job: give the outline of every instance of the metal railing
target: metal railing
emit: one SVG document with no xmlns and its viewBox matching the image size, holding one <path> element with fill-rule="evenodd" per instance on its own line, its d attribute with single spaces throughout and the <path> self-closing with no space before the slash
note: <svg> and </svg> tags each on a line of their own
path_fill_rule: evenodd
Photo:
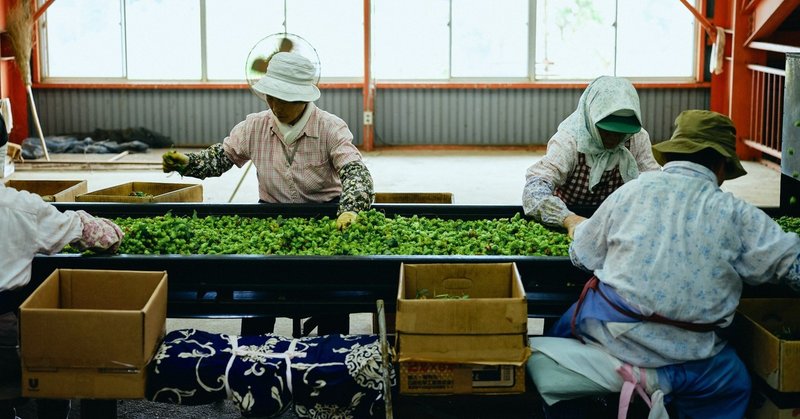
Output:
<svg viewBox="0 0 800 419">
<path fill-rule="evenodd" d="M 759 65 L 749 64 L 748 68 L 751 74 L 751 85 L 750 128 L 744 141 L 748 146 L 780 160 L 781 156 L 785 74 L 785 70 Z"/>
</svg>

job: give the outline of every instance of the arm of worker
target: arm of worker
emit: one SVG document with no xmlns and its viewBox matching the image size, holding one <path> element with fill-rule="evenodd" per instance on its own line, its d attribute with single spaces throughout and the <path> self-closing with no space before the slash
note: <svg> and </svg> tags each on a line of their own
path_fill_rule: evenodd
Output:
<svg viewBox="0 0 800 419">
<path fill-rule="evenodd" d="M 761 210 L 742 201 L 737 201 L 737 211 L 740 228 L 740 247 L 745 250 L 740 257 L 735 260 L 733 266 L 745 282 L 755 285 L 770 282 L 783 281 L 796 290 L 800 291 L 800 237 L 795 233 L 786 233 L 774 220 Z"/>
<path fill-rule="evenodd" d="M 342 194 L 340 198 L 337 214 L 337 227 L 341 229 L 346 227 L 356 221 L 358 211 L 368 210 L 374 199 L 374 189 L 372 177 L 369 171 L 362 161 L 354 161 L 346 165 L 338 172 L 342 183 Z"/>
<path fill-rule="evenodd" d="M 223 144 L 217 143 L 197 153 L 190 153 L 186 154 L 171 150 L 166 153 L 162 156 L 162 168 L 165 173 L 176 171 L 183 176 L 188 176 L 203 179 L 207 177 L 214 177 L 222 175 L 232 167 L 233 163 L 224 152 Z"/>
<path fill-rule="evenodd" d="M 552 226 L 563 226 L 569 230 L 570 225 L 577 225 L 577 222 L 583 219 L 568 209 L 565 203 L 554 194 L 556 187 L 565 183 L 577 163 L 577 144 L 573 138 L 562 133 L 556 133 L 548 143 L 547 153 L 538 161 L 528 168 L 526 175 L 526 182 L 523 192 L 522 201 L 525 214 L 544 224 Z"/>
<path fill-rule="evenodd" d="M 637 166 L 640 173 L 648 171 L 652 171 L 661 170 L 661 166 L 657 162 L 654 157 L 652 151 L 652 145 L 649 134 L 646 130 L 641 129 L 641 131 L 633 136 L 630 141 L 630 151 L 637 163 Z"/>
<path fill-rule="evenodd" d="M 122 231 L 112 222 L 106 219 L 92 216 L 82 210 L 61 212 L 53 206 L 42 201 L 38 196 L 34 197 L 39 202 L 30 202 L 32 195 L 20 195 L 21 206 L 25 200 L 28 208 L 37 207 L 35 246 L 37 247 L 36 252 L 52 254 L 61 250 L 68 244 L 72 244 L 82 250 L 89 249 L 96 251 L 116 251 L 120 244 L 123 237 Z"/>
<path fill-rule="evenodd" d="M 577 267 L 590 272 L 603 268 L 608 250 L 608 232 L 613 221 L 619 195 L 612 194 L 604 201 L 591 217 L 578 224 L 574 229 L 573 239 L 570 245 L 569 254 L 572 263 Z"/>
</svg>

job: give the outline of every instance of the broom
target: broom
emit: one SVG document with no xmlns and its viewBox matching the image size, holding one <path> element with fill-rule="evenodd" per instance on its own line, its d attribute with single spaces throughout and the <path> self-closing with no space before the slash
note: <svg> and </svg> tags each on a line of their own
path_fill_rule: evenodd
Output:
<svg viewBox="0 0 800 419">
<path fill-rule="evenodd" d="M 15 60 L 22 79 L 25 85 L 30 103 L 35 125 L 43 148 L 46 160 L 50 161 L 49 155 L 41 127 L 31 87 L 32 83 L 31 76 L 30 61 L 32 46 L 33 16 L 31 12 L 30 6 L 27 0 L 18 0 L 10 9 L 8 13 L 7 20 L 8 25 L 7 29 Z"/>
</svg>

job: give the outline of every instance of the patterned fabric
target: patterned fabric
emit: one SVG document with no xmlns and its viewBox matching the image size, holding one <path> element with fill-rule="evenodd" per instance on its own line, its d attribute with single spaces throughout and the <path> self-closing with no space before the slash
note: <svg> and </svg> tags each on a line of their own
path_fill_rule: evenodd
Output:
<svg viewBox="0 0 800 419">
<path fill-rule="evenodd" d="M 626 182 L 638 176 L 637 161 L 628 149 L 619 144 L 612 149 L 606 149 L 595 123 L 610 115 L 620 111 L 632 113 L 641 124 L 641 115 L 638 95 L 631 82 L 624 78 L 601 76 L 591 82 L 584 91 L 581 96 L 576 110 L 559 125 L 558 130 L 567 133 L 576 139 L 579 152 L 587 156 L 587 162 L 591 168 L 589 179 L 589 189 L 592 190 L 599 181 L 603 173 L 613 167 L 619 167 L 623 180 Z"/>
<path fill-rule="evenodd" d="M 312 418 L 348 418 L 382 416 L 384 411 L 382 365 L 378 339 L 374 336 L 333 335 L 295 339 L 275 335 L 237 336 L 210 333 L 191 329 L 169 332 L 150 365 L 147 398 L 153 401 L 191 405 L 206 404 L 225 399 L 232 399 L 244 416 L 271 416 L 284 412 L 292 402 L 297 416 Z M 394 372 L 390 370 L 393 384 Z"/>
<path fill-rule="evenodd" d="M 674 320 L 696 323 L 713 323 L 723 318 L 727 327 L 732 320 L 742 291 L 742 281 L 752 284 L 771 282 L 781 278 L 791 284 L 800 284 L 800 237 L 793 233 L 786 233 L 764 212 L 720 190 L 714 174 L 703 166 L 688 162 L 670 162 L 662 172 L 648 172 L 627 183 L 606 199 L 592 217 L 577 226 L 569 252 L 574 264 L 594 272 L 602 283 L 615 291 L 627 304 L 646 316 L 655 313 Z M 725 343 L 715 332 L 692 332 L 661 323 L 604 321 L 585 317 L 579 327 L 582 334 L 588 335 L 617 358 L 637 366 L 656 367 L 712 357 L 722 350 Z"/>
<path fill-rule="evenodd" d="M 565 184 L 555 190 L 555 195 L 569 206 L 577 205 L 590 206 L 599 206 L 611 193 L 624 184 L 622 177 L 617 167 L 612 168 L 611 170 L 605 171 L 599 181 L 591 191 L 589 188 L 589 173 L 591 169 L 586 163 L 585 155 L 579 154 L 577 166 Z"/>
<path fill-rule="evenodd" d="M 83 226 L 81 238 L 75 244 L 78 248 L 85 249 L 90 249 L 96 251 L 105 251 L 116 252 L 120 245 L 124 235 L 120 228 L 114 223 L 106 218 L 94 217 L 82 210 L 78 210 L 77 213 L 80 216 Z"/>
<path fill-rule="evenodd" d="M 576 139 L 565 132 L 559 131 L 549 140 L 546 155 L 528 168 L 526 175 L 526 184 L 523 192 L 522 201 L 525 214 L 546 225 L 561 226 L 565 218 L 574 213 L 566 207 L 575 203 L 567 204 L 554 194 L 556 188 L 564 188 L 574 176 L 574 171 L 579 170 L 582 155 L 579 151 Z M 642 129 L 625 143 L 625 147 L 629 149 L 637 162 L 639 172 L 660 170 L 660 166 L 653 158 L 649 136 L 646 130 Z M 581 201 L 594 201 L 594 198 L 580 199 L 579 192 L 574 195 L 575 202 Z M 608 181 L 608 170 L 601 179 L 601 183 Z M 588 188 L 583 190 L 588 194 Z"/>
<path fill-rule="evenodd" d="M 217 143 L 197 153 L 188 153 L 189 162 L 184 169 L 181 175 L 204 179 L 208 177 L 217 177 L 222 175 L 233 167 L 233 162 L 225 155 L 222 143 Z"/>
<path fill-rule="evenodd" d="M 234 165 L 241 167 L 249 160 L 253 160 L 259 183 L 259 197 L 263 202 L 278 203 L 312 203 L 329 202 L 340 197 L 339 214 L 345 211 L 359 211 L 368 209 L 374 198 L 373 182 L 368 169 L 363 163 L 359 152 L 352 143 L 353 135 L 341 119 L 316 107 L 313 103 L 309 103 L 312 113 L 299 138 L 289 146 L 285 144 L 269 110 L 250 115 L 236 126 L 222 144 L 216 144 L 198 153 L 188 153 L 189 162 L 182 175 L 203 179 L 207 177 L 220 176 Z"/>
<path fill-rule="evenodd" d="M 365 210 L 368 210 L 374 200 L 374 190 L 373 181 L 368 169 L 361 161 L 355 161 L 348 164 L 342 168 L 339 174 L 342 181 L 342 192 L 337 215 L 347 211 L 357 212 Z"/>
</svg>

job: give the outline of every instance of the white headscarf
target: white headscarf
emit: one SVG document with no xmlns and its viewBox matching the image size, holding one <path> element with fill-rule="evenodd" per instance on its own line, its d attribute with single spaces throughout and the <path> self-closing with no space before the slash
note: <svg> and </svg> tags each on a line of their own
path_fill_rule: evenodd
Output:
<svg viewBox="0 0 800 419">
<path fill-rule="evenodd" d="M 566 132 L 577 140 L 578 151 L 586 156 L 587 165 L 590 166 L 589 191 L 599 182 L 604 172 L 618 165 L 623 181 L 627 182 L 637 177 L 639 173 L 635 159 L 623 142 L 612 149 L 605 148 L 598 130 L 595 124 L 611 114 L 634 116 L 641 122 L 640 105 L 638 95 L 631 82 L 623 78 L 607 76 L 601 76 L 591 82 L 581 96 L 576 110 L 559 125 L 558 130 Z"/>
</svg>

